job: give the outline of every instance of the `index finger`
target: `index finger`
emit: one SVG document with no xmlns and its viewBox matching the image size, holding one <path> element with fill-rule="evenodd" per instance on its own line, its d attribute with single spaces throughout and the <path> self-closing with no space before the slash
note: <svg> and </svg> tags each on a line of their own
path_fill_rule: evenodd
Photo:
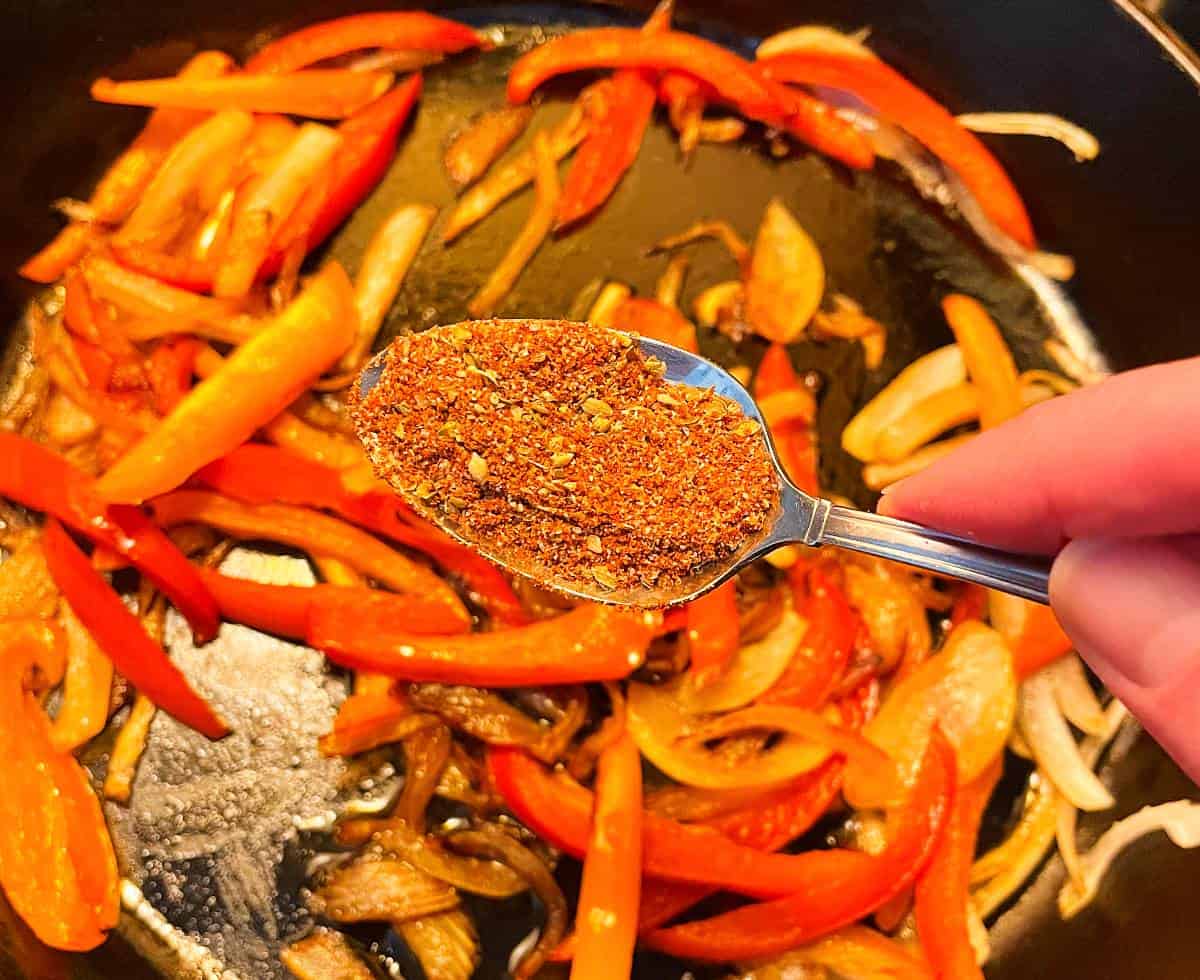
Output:
<svg viewBox="0 0 1200 980">
<path fill-rule="evenodd" d="M 888 489 L 878 507 L 882 514 L 921 523 L 1010 550 L 1054 554 L 1070 539 L 1088 536 L 1122 537 L 1168 535 L 1200 529 L 1200 357 L 1132 371 L 1035 407 L 995 429 L 984 432 L 961 449 Z"/>
</svg>

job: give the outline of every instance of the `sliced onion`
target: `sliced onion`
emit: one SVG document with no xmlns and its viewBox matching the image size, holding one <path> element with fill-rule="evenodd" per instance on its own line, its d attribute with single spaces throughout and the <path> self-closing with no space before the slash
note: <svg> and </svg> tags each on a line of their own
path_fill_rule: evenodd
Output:
<svg viewBox="0 0 1200 980">
<path fill-rule="evenodd" d="M 973 902 L 968 901 L 967 918 L 968 937 L 975 954 L 977 965 L 982 966 L 987 962 L 991 954 L 991 947 L 989 933 L 981 915 Z"/>
<path fill-rule="evenodd" d="M 379 858 L 372 855 L 357 859 L 337 869 L 314 896 L 314 903 L 321 914 L 337 922 L 398 921 L 427 915 L 456 907 L 459 903 L 458 895 L 452 887 L 403 861 Z"/>
<path fill-rule="evenodd" d="M 707 327 L 714 327 L 724 315 L 728 315 L 743 301 L 744 285 L 738 280 L 730 280 L 709 287 L 700 293 L 693 302 L 693 311 L 698 322 Z"/>
<path fill-rule="evenodd" d="M 863 43 L 869 35 L 869 28 L 864 28 L 849 34 L 824 25 L 802 25 L 775 34 L 760 42 L 756 50 L 756 59 L 763 59 L 794 51 L 830 54 L 878 60 L 876 55 Z"/>
<path fill-rule="evenodd" d="M 738 976 L 737 980 L 805 980 L 812 974 L 801 972 L 810 966 L 832 971 L 841 978 L 887 978 L 891 980 L 933 980 L 933 973 L 923 960 L 909 952 L 898 942 L 866 927 L 854 925 L 845 928 L 809 945 L 803 946 L 771 961 L 753 966 Z"/>
<path fill-rule="evenodd" d="M 825 289 L 825 267 L 818 248 L 810 236 L 778 197 L 768 203 L 751 254 L 745 292 L 747 318 L 756 332 L 774 342 L 790 343 L 800 337 L 819 308 Z"/>
<path fill-rule="evenodd" d="M 669 777 L 685 785 L 711 789 L 731 789 L 764 787 L 781 783 L 816 768 L 830 756 L 828 750 L 793 736 L 787 736 L 779 744 L 748 759 L 739 756 L 732 760 L 720 752 L 688 740 L 704 722 L 685 708 L 678 695 L 678 689 L 670 685 L 657 686 L 633 682 L 629 685 L 627 705 L 628 730 L 644 756 Z"/>
<path fill-rule="evenodd" d="M 998 846 L 975 861 L 971 869 L 971 884 L 980 886 L 973 893 L 974 904 L 980 915 L 986 919 L 1018 889 L 1041 863 L 1054 840 L 1057 805 L 1061 798 L 1050 780 L 1039 772 L 1032 777 L 1021 817 L 1011 834 Z"/>
<path fill-rule="evenodd" d="M 958 626 L 950 635 L 940 653 L 926 661 L 895 685 L 876 716 L 864 729 L 864 735 L 897 762 L 906 786 L 914 780 L 935 722 L 939 726 L 956 750 L 960 784 L 974 780 L 1003 750 L 1011 730 L 1017 702 L 1016 678 L 1008 646 L 997 632 L 978 622 L 967 621 Z M 846 793 L 852 803 L 857 794 L 853 780 L 847 780 Z"/>
<path fill-rule="evenodd" d="M 1043 669 L 1051 677 L 1058 705 L 1069 722 L 1087 735 L 1101 735 L 1106 731 L 1107 723 L 1104 709 L 1088 679 L 1081 660 L 1076 653 L 1062 658 Z"/>
<path fill-rule="evenodd" d="M 470 980 L 481 959 L 478 936 L 471 918 L 460 908 L 398 924 L 397 930 L 421 965 L 425 976 L 439 980 Z"/>
<path fill-rule="evenodd" d="M 877 491 L 919 472 L 969 442 L 976 436 L 975 432 L 927 444 L 907 457 L 894 463 L 882 462 L 870 463 L 863 467 L 862 478 L 868 488 Z"/>
<path fill-rule="evenodd" d="M 528 884 L 520 874 L 506 865 L 486 858 L 465 856 L 448 851 L 437 840 L 420 834 L 407 825 L 393 821 L 379 822 L 385 828 L 376 833 L 375 840 L 384 853 L 403 858 L 425 873 L 460 890 L 496 899 L 508 898 L 527 890 Z"/>
<path fill-rule="evenodd" d="M 872 462 L 878 459 L 876 443 L 883 429 L 910 410 L 914 405 L 936 393 L 963 383 L 966 379 L 966 367 L 960 350 L 954 343 L 923 356 L 910 364 L 854 417 L 842 432 L 842 447 L 861 462 Z"/>
<path fill-rule="evenodd" d="M 623 283 L 617 282 L 608 282 L 602 287 L 591 306 L 586 317 L 587 321 L 598 326 L 611 327 L 616 310 L 632 295 L 632 289 Z"/>
<path fill-rule="evenodd" d="M 486 111 L 452 138 L 445 152 L 443 162 L 447 174 L 458 187 L 464 187 L 479 179 L 525 130 L 533 116 L 533 109 L 526 105 L 504 107 Z"/>
<path fill-rule="evenodd" d="M 894 572 L 895 566 L 880 562 L 871 570 L 855 564 L 847 564 L 845 568 L 845 584 L 847 597 L 861 616 L 870 638 L 873 651 L 882 658 L 880 673 L 889 674 L 904 657 L 914 663 L 923 661 L 931 649 L 932 639 L 925 607 L 912 587 L 911 578 L 904 572 Z"/>
<path fill-rule="evenodd" d="M 980 112 L 961 114 L 956 117 L 958 123 L 964 127 L 975 132 L 1004 135 L 1033 135 L 1056 140 L 1070 150 L 1079 163 L 1097 158 L 1100 151 L 1100 143 L 1090 131 L 1068 120 L 1053 114 L 1027 112 Z"/>
<path fill-rule="evenodd" d="M 797 736 L 845 757 L 847 778 L 853 782 L 857 791 L 855 806 L 864 809 L 883 809 L 895 804 L 900 796 L 900 781 L 896 766 L 884 752 L 858 733 L 846 729 L 815 712 L 784 706 L 759 705 L 721 716 L 701 726 L 688 739 L 694 741 L 706 741 L 755 730 L 778 731 Z"/>
<path fill-rule="evenodd" d="M 650 250 L 651 254 L 662 251 L 671 251 L 700 240 L 711 239 L 720 242 L 736 262 L 741 265 L 749 258 L 750 250 L 746 242 L 734 228 L 726 221 L 711 220 L 697 222 L 684 231 L 659 241 Z"/>
<path fill-rule="evenodd" d="M 1067 375 L 1081 385 L 1088 385 L 1098 383 L 1108 377 L 1112 373 L 1104 369 L 1102 363 L 1089 362 L 1085 357 L 1058 338 L 1049 338 L 1043 342 L 1043 349 Z"/>
<path fill-rule="evenodd" d="M 280 952 L 280 960 L 290 973 L 300 980 L 327 980 L 334 977 L 344 980 L 373 980 L 374 974 L 366 964 L 357 954 L 343 934 L 335 930 L 324 928 L 318 928 L 304 938 L 292 943 Z"/>
<path fill-rule="evenodd" d="M 1061 793 L 1074 805 L 1089 812 L 1107 809 L 1114 805 L 1114 798 L 1084 760 L 1056 699 L 1056 687 L 1053 677 L 1042 671 L 1027 679 L 1022 686 L 1020 695 L 1019 718 L 1021 729 L 1039 765 L 1047 774 Z"/>
<path fill-rule="evenodd" d="M 1110 866 L 1124 848 L 1141 837 L 1157 831 L 1165 831 L 1172 843 L 1181 848 L 1189 849 L 1200 847 L 1200 803 L 1187 800 L 1179 800 L 1154 806 L 1146 806 L 1131 816 L 1113 824 L 1081 859 L 1082 887 L 1069 881 L 1058 894 L 1059 909 L 1064 918 L 1072 918 L 1094 899 L 1100 883 Z"/>
<path fill-rule="evenodd" d="M 953 428 L 978 419 L 981 406 L 980 389 L 973 383 L 966 382 L 938 391 L 919 401 L 879 432 L 875 442 L 875 456 L 887 462 L 895 462 L 910 455 L 922 446 Z"/>
</svg>

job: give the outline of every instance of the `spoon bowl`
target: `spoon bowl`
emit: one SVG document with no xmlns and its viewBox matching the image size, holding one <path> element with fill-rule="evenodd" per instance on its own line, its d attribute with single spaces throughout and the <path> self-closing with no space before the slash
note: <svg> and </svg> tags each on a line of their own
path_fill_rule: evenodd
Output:
<svg viewBox="0 0 1200 980">
<path fill-rule="evenodd" d="M 657 340 L 633 336 L 643 354 L 663 362 L 667 382 L 709 390 L 736 403 L 748 419 L 758 422 L 765 446 L 777 476 L 778 496 L 761 533 L 747 538 L 740 548 L 722 560 L 701 566 L 685 578 L 664 586 L 608 589 L 577 580 L 562 580 L 553 568 L 537 562 L 520 561 L 464 534 L 450 515 L 424 506 L 418 499 L 407 501 L 448 535 L 495 563 L 564 595 L 597 602 L 645 608 L 663 608 L 689 602 L 719 586 L 751 562 L 780 547 L 794 543 L 815 547 L 829 545 L 897 561 L 941 575 L 960 579 L 1047 604 L 1050 560 L 1042 556 L 1015 555 L 929 528 L 838 505 L 800 490 L 788 479 L 759 408 L 747 389 L 731 374 L 705 358 Z M 362 398 L 380 381 L 386 352 L 376 356 L 363 370 L 356 382 Z"/>
</svg>

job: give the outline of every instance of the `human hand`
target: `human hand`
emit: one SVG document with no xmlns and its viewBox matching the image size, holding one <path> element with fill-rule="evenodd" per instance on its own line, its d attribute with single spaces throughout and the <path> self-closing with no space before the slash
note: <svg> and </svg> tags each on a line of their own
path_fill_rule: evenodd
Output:
<svg viewBox="0 0 1200 980">
<path fill-rule="evenodd" d="M 931 526 L 1014 551 L 1057 554 L 1050 580 L 1051 605 L 1064 629 L 1110 691 L 1121 699 L 1192 778 L 1200 782 L 1200 357 L 1132 371 L 1033 408 L 976 439 L 924 471 L 888 488 L 878 508 L 881 513 Z"/>
</svg>

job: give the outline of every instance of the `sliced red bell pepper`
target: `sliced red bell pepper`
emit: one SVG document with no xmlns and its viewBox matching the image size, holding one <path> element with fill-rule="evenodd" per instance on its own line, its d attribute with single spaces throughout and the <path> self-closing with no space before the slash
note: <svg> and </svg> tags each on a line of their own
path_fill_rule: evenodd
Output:
<svg viewBox="0 0 1200 980">
<path fill-rule="evenodd" d="M 135 616 L 126 608 L 120 597 L 92 567 L 90 561 L 56 520 L 49 519 L 43 537 L 43 549 L 52 577 L 74 612 L 119 671 L 143 694 L 180 721 L 210 738 L 221 738 L 229 731 L 204 700 L 197 695 L 160 646 L 151 639 Z"/>
<path fill-rule="evenodd" d="M 655 87 L 648 73 L 633 69 L 622 69 L 615 73 L 596 94 L 599 102 L 587 134 L 576 153 L 562 191 L 557 210 L 556 229 L 562 229 L 578 222 L 595 212 L 609 198 L 624 175 L 635 162 L 656 101 Z"/>
<path fill-rule="evenodd" d="M 651 933 L 647 940 L 653 948 L 683 958 L 712 962 L 742 961 L 775 956 L 863 918 L 913 883 L 926 866 L 938 843 L 953 803 L 955 784 L 955 754 L 940 731 L 935 730 L 917 781 L 905 805 L 888 819 L 896 824 L 886 849 L 877 858 L 846 851 L 842 854 L 866 860 L 825 861 L 819 873 L 794 879 L 792 892 L 783 898 L 745 906 L 730 912 Z M 813 852 L 798 857 L 835 854 L 839 852 Z"/>
<path fill-rule="evenodd" d="M 115 366 L 113 358 L 98 346 L 77 336 L 71 336 L 70 341 L 77 361 L 82 369 L 88 389 L 96 393 L 106 393 L 112 380 Z"/>
<path fill-rule="evenodd" d="M 146 373 L 154 400 L 156 410 L 164 415 L 172 411 L 191 389 L 196 357 L 202 345 L 196 339 L 188 337 L 172 337 L 164 340 L 157 345 L 148 360 Z"/>
<path fill-rule="evenodd" d="M 317 599 L 311 610 L 308 643 L 341 665 L 409 680 L 495 687 L 577 683 L 624 678 L 640 664 L 657 625 L 658 615 L 587 604 L 556 618 L 506 630 L 462 636 L 433 637 L 417 635 L 394 622 L 384 608 L 354 609 Z"/>
<path fill-rule="evenodd" d="M 803 569 L 792 576 L 796 604 L 802 609 L 808 625 L 800 647 L 782 676 L 758 701 L 765 704 L 781 704 L 802 708 L 814 709 L 824 704 L 837 688 L 853 650 L 859 627 L 859 620 L 841 589 L 817 567 L 806 573 Z"/>
<path fill-rule="evenodd" d="M 190 256 L 170 254 L 136 242 L 124 241 L 117 237 L 110 239 L 111 255 L 122 267 L 151 277 L 169 285 L 199 293 L 211 291 L 216 266 L 211 262 L 198 260 Z"/>
<path fill-rule="evenodd" d="M 817 453 L 811 427 L 804 419 L 793 419 L 771 427 L 771 434 L 778 454 L 790 479 L 801 489 L 811 493 L 818 493 Z M 785 346 L 780 344 L 772 344 L 764 355 L 755 378 L 753 392 L 758 400 L 774 394 L 801 386 Z"/>
<path fill-rule="evenodd" d="M 696 353 L 698 348 L 695 326 L 676 309 L 655 299 L 636 297 L 630 297 L 623 300 L 614 310 L 611 320 L 613 328 L 634 333 Z"/>
<path fill-rule="evenodd" d="M 246 65 L 246 71 L 254 73 L 288 73 L 319 62 L 356 51 L 373 48 L 454 53 L 477 47 L 490 48 L 491 44 L 471 28 L 458 22 L 419 11 L 389 11 L 353 15 L 321 22 L 291 33 L 268 44 L 251 57 Z"/>
<path fill-rule="evenodd" d="M 347 490 L 338 471 L 301 458 L 276 447 L 246 444 L 198 471 L 196 479 L 228 496 L 250 503 L 280 502 L 329 510 L 392 541 L 429 555 L 444 571 L 461 576 L 477 601 L 499 622 L 507 626 L 523 625 L 531 620 L 505 577 L 495 566 L 418 518 L 397 496 L 386 490 L 373 490 L 358 495 Z"/>
<path fill-rule="evenodd" d="M 767 76 L 784 82 L 826 86 L 851 92 L 865 101 L 884 117 L 901 126 L 956 172 L 987 214 L 1003 231 L 1026 248 L 1037 247 L 1029 217 L 1019 194 L 1001 165 L 977 137 L 959 124 L 946 109 L 882 61 L 829 53 L 794 51 L 762 60 L 759 64 Z"/>
<path fill-rule="evenodd" d="M 999 760 L 971 783 L 958 791 L 945 829 L 929 863 L 916 885 L 914 907 L 921 944 L 938 980 L 983 980 L 970 939 L 967 916 L 970 899 L 970 875 L 982 816 L 1000 774 L 1001 767 Z"/>
<path fill-rule="evenodd" d="M 6 791 L 0 796 L 0 817 L 6 832 L 0 836 L 0 883 L 8 900 L 41 941 L 56 948 L 83 951 L 101 944 L 106 931 L 115 925 L 118 913 L 118 875 L 112 845 L 97 801 L 79 764 L 68 754 L 58 752 L 51 743 L 50 722 L 34 695 L 23 688 L 30 666 L 44 660 L 54 636 L 40 621 L 8 621 L 0 635 L 0 750 L 5 760 Z"/>
<path fill-rule="evenodd" d="M 45 447 L 14 434 L 0 433 L 0 494 L 29 508 L 54 516 L 96 543 L 122 555 L 162 591 L 185 617 L 202 643 L 216 635 L 220 616 L 196 569 L 170 539 L 137 508 L 105 505 L 94 492 L 92 480 Z"/>
<path fill-rule="evenodd" d="M 627 68 L 683 72 L 709 84 L 716 96 L 748 117 L 790 131 L 818 149 L 854 168 L 870 168 L 875 157 L 866 138 L 825 104 L 763 76 L 756 66 L 724 48 L 697 36 L 675 31 L 647 33 L 635 29 L 611 27 L 581 30 L 543 44 L 519 59 L 509 74 L 508 97 L 513 103 L 525 103 L 540 84 L 561 73 L 600 68 Z"/>
<path fill-rule="evenodd" d="M 643 819 L 643 872 L 650 876 L 760 897 L 788 895 L 825 876 L 844 877 L 855 868 L 861 874 L 874 867 L 877 859 L 854 851 L 832 850 L 793 855 L 767 853 L 736 843 L 710 827 L 680 823 L 648 812 Z M 529 828 L 558 848 L 578 858 L 585 854 L 594 799 L 590 791 L 562 774 L 553 774 L 519 748 L 489 747 L 488 766 L 492 781 L 511 811 Z"/>
<path fill-rule="evenodd" d="M 469 623 L 448 612 L 444 603 L 415 594 L 400 594 L 371 589 L 322 583 L 311 586 L 290 586 L 266 584 L 224 575 L 210 569 L 200 569 L 201 576 L 217 602 L 223 618 L 264 631 L 302 641 L 307 637 L 310 614 L 315 604 L 343 608 L 347 615 L 380 616 L 409 632 L 421 634 L 455 634 L 467 631 Z"/>
<path fill-rule="evenodd" d="M 740 635 L 736 583 L 731 580 L 687 605 L 687 637 L 691 671 L 699 679 L 710 677 L 726 663 L 738 649 Z"/>
<path fill-rule="evenodd" d="M 601 753 L 598 761 L 594 809 L 576 916 L 576 953 L 571 975 L 574 980 L 601 980 L 630 974 L 637 930 L 642 860 L 642 778 L 640 753 L 627 732 Z"/>
</svg>

